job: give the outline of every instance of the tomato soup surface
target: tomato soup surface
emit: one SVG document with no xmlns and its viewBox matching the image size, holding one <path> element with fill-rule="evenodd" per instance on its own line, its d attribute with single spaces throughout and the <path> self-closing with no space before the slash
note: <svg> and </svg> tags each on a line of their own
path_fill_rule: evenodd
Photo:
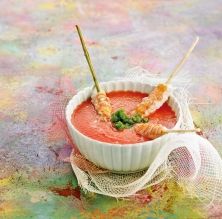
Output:
<svg viewBox="0 0 222 219">
<path fill-rule="evenodd" d="M 102 142 L 126 144 L 137 143 L 142 142 L 150 140 L 139 135 L 135 132 L 133 127 L 129 129 L 125 129 L 122 131 L 118 131 L 113 127 L 111 122 L 104 122 L 99 120 L 99 116 L 95 110 L 93 105 L 90 98 L 77 107 L 73 113 L 71 119 L 73 126 L 83 134 L 91 138 Z M 137 105 L 141 102 L 143 98 L 148 95 L 143 93 L 138 92 L 126 91 L 115 91 L 107 94 L 110 99 L 112 106 L 114 112 L 119 109 L 124 109 L 128 113 L 134 110 Z M 176 123 L 176 117 L 175 113 L 167 103 L 164 103 L 162 107 L 157 110 L 149 116 L 149 122 L 161 124 L 168 128 L 172 128 Z"/>
</svg>

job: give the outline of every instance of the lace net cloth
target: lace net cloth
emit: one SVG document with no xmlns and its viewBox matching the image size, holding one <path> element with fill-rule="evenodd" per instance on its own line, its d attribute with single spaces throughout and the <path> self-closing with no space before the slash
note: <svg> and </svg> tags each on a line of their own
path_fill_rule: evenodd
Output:
<svg viewBox="0 0 222 219">
<path fill-rule="evenodd" d="M 84 190 L 118 198 L 131 196 L 143 189 L 170 178 L 175 180 L 180 185 L 181 185 L 187 189 L 188 194 L 198 197 L 202 201 L 210 203 L 215 201 L 217 202 L 222 200 L 222 160 L 218 153 L 210 142 L 195 133 L 176 135 L 172 133 L 170 134 L 176 136 L 171 140 L 164 144 L 152 163 L 147 170 L 126 174 L 114 173 L 108 170 L 102 169 L 98 167 L 73 150 L 70 159 L 73 170 L 77 178 L 79 184 Z M 181 106 L 182 110 L 182 122 L 181 129 L 190 129 L 194 128 L 193 121 L 189 109 L 189 101 L 186 89 L 187 91 L 188 78 L 183 75 L 183 78 L 174 79 L 173 90 L 174 94 Z M 144 70 L 138 67 L 137 67 L 126 73 L 127 80 L 148 82 L 149 84 L 154 85 L 163 81 Z M 175 86 L 179 80 L 180 87 Z"/>
</svg>

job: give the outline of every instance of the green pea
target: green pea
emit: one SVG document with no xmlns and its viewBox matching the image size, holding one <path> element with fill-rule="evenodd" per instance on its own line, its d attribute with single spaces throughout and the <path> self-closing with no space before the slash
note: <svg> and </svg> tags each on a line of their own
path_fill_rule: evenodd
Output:
<svg viewBox="0 0 222 219">
<path fill-rule="evenodd" d="M 132 124 L 130 124 L 126 123 L 125 126 L 126 129 L 128 129 L 132 127 Z"/>
<path fill-rule="evenodd" d="M 143 118 L 142 121 L 144 123 L 146 123 L 150 120 L 147 118 Z"/>
<path fill-rule="evenodd" d="M 124 111 L 120 110 L 122 111 L 119 111 L 119 115 L 118 113 L 120 119 L 122 120 L 120 121 L 126 122 L 128 118 Z"/>
<path fill-rule="evenodd" d="M 121 114 L 124 113 L 123 109 L 120 109 L 116 111 L 115 113 L 119 118 Z"/>
<path fill-rule="evenodd" d="M 134 117 L 132 118 L 135 123 L 140 123 L 142 119 L 140 115 L 134 115 L 136 116 L 132 116 Z"/>
<path fill-rule="evenodd" d="M 138 114 L 136 114 L 132 116 L 131 117 L 127 115 L 124 109 L 120 109 L 113 113 L 111 117 L 111 122 L 112 122 L 114 127 L 118 130 L 121 130 L 131 128 L 134 124 L 143 122 L 144 123 L 148 122 L 148 118 L 143 118 Z"/>
<path fill-rule="evenodd" d="M 111 122 L 114 123 L 119 121 L 119 117 L 114 113 L 115 114 L 112 114 L 111 118 Z"/>
<path fill-rule="evenodd" d="M 125 128 L 124 124 L 120 121 L 119 120 L 116 124 L 115 122 L 115 128 L 119 130 L 123 130 Z"/>
<path fill-rule="evenodd" d="M 127 123 L 130 125 L 136 124 L 135 123 L 132 118 L 128 118 Z"/>
</svg>

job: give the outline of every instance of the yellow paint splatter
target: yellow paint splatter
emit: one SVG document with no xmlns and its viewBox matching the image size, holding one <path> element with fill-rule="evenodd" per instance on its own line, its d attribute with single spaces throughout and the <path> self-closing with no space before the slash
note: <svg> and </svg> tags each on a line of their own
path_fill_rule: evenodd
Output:
<svg viewBox="0 0 222 219">
<path fill-rule="evenodd" d="M 88 74 L 88 69 L 84 70 L 80 68 L 82 67 L 76 67 L 74 68 L 66 68 L 62 69 L 62 74 L 67 76 L 71 76 L 74 77 L 75 75 L 78 76 L 81 74 L 82 76 L 86 74 Z"/>
<path fill-rule="evenodd" d="M 202 114 L 198 111 L 192 111 L 191 113 L 193 118 L 196 125 L 200 126 L 203 119 Z"/>
<path fill-rule="evenodd" d="M 75 8 L 75 4 L 74 4 L 73 0 L 60 0 L 60 6 L 64 7 L 69 10 L 73 10 Z"/>
<path fill-rule="evenodd" d="M 16 218 L 17 217 L 25 216 L 25 211 L 18 207 L 17 203 L 7 201 L 3 201 L 5 202 L 0 203 L 0 215 L 4 217 L 2 218 L 11 218 L 15 216 L 16 214 Z"/>
<path fill-rule="evenodd" d="M 38 61 L 30 62 L 28 65 L 29 69 L 32 71 L 32 75 L 36 75 L 40 76 L 41 75 L 45 75 L 45 73 L 51 70 L 58 70 L 58 66 L 57 66 L 54 64 L 47 64 L 37 60 Z"/>
<path fill-rule="evenodd" d="M 55 3 L 51 2 L 46 2 L 48 3 L 43 3 L 39 5 L 39 9 L 46 10 L 51 10 L 55 9 L 56 6 Z"/>
<path fill-rule="evenodd" d="M 207 53 L 209 57 L 213 57 L 218 59 L 221 60 L 222 56 L 222 51 L 221 50 L 214 47 L 210 47 L 207 51 Z"/>
<path fill-rule="evenodd" d="M 10 109 L 13 105 L 13 99 L 9 96 L 5 96 L 6 92 L 2 92 L 0 95 L 0 109 L 2 110 L 6 109 Z"/>
<path fill-rule="evenodd" d="M 158 1 L 136 1 L 130 0 L 128 3 L 128 7 L 130 7 L 141 12 L 146 12 L 146 13 L 159 5 Z"/>
<path fill-rule="evenodd" d="M 53 46 L 48 46 L 50 47 L 46 47 L 38 48 L 37 51 L 39 54 L 39 55 L 46 56 L 52 56 L 58 53 L 58 48 L 57 48 Z"/>
<path fill-rule="evenodd" d="M 6 186 L 10 184 L 10 181 L 11 177 L 6 178 L 0 179 L 0 185 L 1 187 Z"/>
<path fill-rule="evenodd" d="M 53 10 L 57 8 L 55 7 L 62 7 L 68 10 L 73 10 L 75 8 L 75 4 L 74 4 L 73 0 L 61 0 L 56 3 L 52 2 L 43 3 L 39 5 L 39 8 L 42 10 Z"/>
<path fill-rule="evenodd" d="M 15 112 L 14 119 L 18 122 L 23 122 L 27 120 L 28 116 L 27 112 L 23 111 L 18 111 L 20 112 Z"/>
<path fill-rule="evenodd" d="M 16 90 L 20 88 L 25 82 L 20 78 L 15 76 L 16 77 L 0 77 L 0 85 L 1 89 L 0 96 L 0 111 L 11 112 L 14 107 L 15 102 L 16 104 L 17 99 L 16 94 Z M 14 110 L 13 111 L 14 113 Z"/>
</svg>

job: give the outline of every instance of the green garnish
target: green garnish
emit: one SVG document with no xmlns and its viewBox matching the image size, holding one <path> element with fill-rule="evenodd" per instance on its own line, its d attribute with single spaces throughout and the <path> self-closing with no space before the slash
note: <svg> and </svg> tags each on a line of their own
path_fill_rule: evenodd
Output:
<svg viewBox="0 0 222 219">
<path fill-rule="evenodd" d="M 112 122 L 114 127 L 118 130 L 121 130 L 131 128 L 134 124 L 139 123 L 144 123 L 148 122 L 148 118 L 143 118 L 138 114 L 136 114 L 131 117 L 127 115 L 123 109 L 120 109 L 113 113 L 111 117 L 111 122 Z"/>
<path fill-rule="evenodd" d="M 140 115 L 134 115 L 132 118 L 132 119 L 134 122 L 135 123 L 139 123 L 143 120 L 142 119 Z"/>
<path fill-rule="evenodd" d="M 119 121 L 114 124 L 114 125 L 116 129 L 121 130 L 125 129 L 125 125 L 120 121 Z"/>
<path fill-rule="evenodd" d="M 150 120 L 147 118 L 143 118 L 142 121 L 144 123 L 146 123 Z"/>
</svg>

